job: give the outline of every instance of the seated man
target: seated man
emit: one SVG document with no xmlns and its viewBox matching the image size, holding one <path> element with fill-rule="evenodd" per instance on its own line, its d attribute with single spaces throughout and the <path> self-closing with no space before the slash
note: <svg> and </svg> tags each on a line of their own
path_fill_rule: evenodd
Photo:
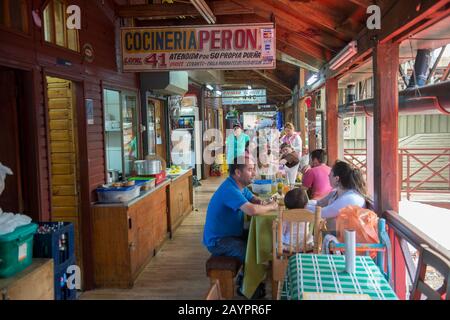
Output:
<svg viewBox="0 0 450 320">
<path fill-rule="evenodd" d="M 316 200 L 320 199 L 328 194 L 333 190 L 330 184 L 329 176 L 331 169 L 325 163 L 326 154 L 324 149 L 318 149 L 311 152 L 311 164 L 312 168 L 306 168 L 302 178 L 302 182 L 303 186 L 309 189 L 308 191 L 312 199 Z"/>
<path fill-rule="evenodd" d="M 217 256 L 229 256 L 238 258 L 241 262 L 245 262 L 246 245 L 247 239 L 243 239 L 244 214 L 251 216 L 265 213 L 277 209 L 277 202 L 266 203 L 252 194 L 247 187 L 255 176 L 255 163 L 248 157 L 240 157 L 235 159 L 234 163 L 229 166 L 229 172 L 230 176 L 221 184 L 212 197 L 208 206 L 203 237 L 203 243 L 211 254 Z"/>
<path fill-rule="evenodd" d="M 212 197 L 208 206 L 203 237 L 203 243 L 211 254 L 215 256 L 229 256 L 238 258 L 244 264 L 247 245 L 247 240 L 244 234 L 244 214 L 251 216 L 265 213 L 277 209 L 279 205 L 275 202 L 266 203 L 252 194 L 247 187 L 255 176 L 255 162 L 249 157 L 240 157 L 235 159 L 233 163 L 229 165 L 229 172 L 230 176 L 221 184 Z M 266 293 L 263 289 L 261 297 Z M 238 277 L 242 280 L 242 274 Z"/>
</svg>

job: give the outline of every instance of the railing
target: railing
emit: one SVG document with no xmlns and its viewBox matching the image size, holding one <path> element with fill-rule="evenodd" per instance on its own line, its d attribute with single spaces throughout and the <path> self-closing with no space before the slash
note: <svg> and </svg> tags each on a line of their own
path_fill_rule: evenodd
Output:
<svg viewBox="0 0 450 320">
<path fill-rule="evenodd" d="M 417 267 L 413 260 L 413 258 L 409 249 L 408 244 L 412 246 L 420 252 L 420 247 L 421 243 L 426 245 L 446 259 L 450 260 L 450 251 L 432 239 L 394 211 L 386 211 L 383 215 L 387 222 L 389 229 L 392 229 L 399 241 L 403 259 L 406 267 L 408 277 L 411 284 L 413 284 L 416 278 Z M 393 273 L 393 278 L 399 277 L 395 273 L 395 267 Z M 392 248 L 394 245 L 392 242 Z M 395 259 L 398 257 L 392 257 Z M 444 277 L 449 275 L 443 275 Z"/>
<path fill-rule="evenodd" d="M 399 169 L 399 175 L 401 178 L 401 188 L 406 194 L 408 201 L 413 193 L 450 193 L 450 148 L 399 148 L 399 160 L 402 165 Z M 358 168 L 366 175 L 367 170 L 367 153 L 366 149 L 344 149 L 344 159 Z"/>
<path fill-rule="evenodd" d="M 399 151 L 400 162 L 402 166 L 401 174 L 402 190 L 406 191 L 408 201 L 412 193 L 450 193 L 450 148 L 401 148 Z"/>
<path fill-rule="evenodd" d="M 367 169 L 367 151 L 368 150 L 360 148 L 362 149 L 344 149 L 344 159 L 349 163 L 360 169 L 363 174 L 366 175 Z"/>
</svg>

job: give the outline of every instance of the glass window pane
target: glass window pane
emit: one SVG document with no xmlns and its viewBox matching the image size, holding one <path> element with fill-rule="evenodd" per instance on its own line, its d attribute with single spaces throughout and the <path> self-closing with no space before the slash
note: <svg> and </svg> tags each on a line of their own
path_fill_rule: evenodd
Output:
<svg viewBox="0 0 450 320">
<path fill-rule="evenodd" d="M 61 46 L 65 46 L 65 26 L 66 20 L 65 22 L 64 5 L 59 1 L 54 1 L 55 17 L 55 24 L 56 40 L 56 44 Z"/>
<path fill-rule="evenodd" d="M 75 51 L 79 51 L 78 44 L 78 33 L 76 29 L 69 29 L 67 30 L 68 42 L 68 48 Z"/>
<path fill-rule="evenodd" d="M 120 176 L 122 173 L 122 133 L 120 105 L 120 92 L 112 90 L 104 90 L 104 92 L 105 134 L 106 160 L 107 170 L 117 170 Z"/>
<path fill-rule="evenodd" d="M 128 93 L 124 93 L 123 118 L 123 137 L 124 155 L 125 171 L 125 175 L 129 175 L 133 169 L 134 161 L 139 159 L 138 150 L 138 118 L 137 99 L 136 95 Z"/>
<path fill-rule="evenodd" d="M 16 30 L 22 31 L 22 18 L 21 1 L 20 1 L 14 0 L 16 1 L 10 1 L 9 5 L 11 21 L 11 27 Z"/>
<path fill-rule="evenodd" d="M 44 35 L 45 41 L 50 42 L 52 42 L 52 21 L 51 23 L 52 15 L 50 9 L 50 7 L 52 6 L 48 5 L 47 6 L 44 10 Z"/>
<path fill-rule="evenodd" d="M 155 121 L 155 106 L 152 100 L 148 100 L 147 105 L 147 125 L 146 123 L 147 129 L 148 148 L 147 153 L 149 155 L 156 155 L 156 146 L 155 142 L 156 142 Z"/>
</svg>

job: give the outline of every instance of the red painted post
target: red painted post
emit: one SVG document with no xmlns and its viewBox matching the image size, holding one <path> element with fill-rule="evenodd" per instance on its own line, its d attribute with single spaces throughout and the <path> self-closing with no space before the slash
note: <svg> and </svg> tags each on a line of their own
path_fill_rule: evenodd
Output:
<svg viewBox="0 0 450 320">
<path fill-rule="evenodd" d="M 311 104 L 307 111 L 308 119 L 308 137 L 309 147 L 308 145 L 309 152 L 311 152 L 316 149 L 316 102 L 317 96 L 314 92 L 311 98 Z"/>
<path fill-rule="evenodd" d="M 328 163 L 331 167 L 338 158 L 339 151 L 338 112 L 337 108 L 338 92 L 338 81 L 335 77 L 327 80 L 325 85 L 326 97 L 326 148 L 328 159 Z"/>
<path fill-rule="evenodd" d="M 373 63 L 375 86 L 374 99 L 375 97 L 374 116 L 374 155 L 374 187 L 375 209 L 380 214 L 388 210 L 399 212 L 399 193 L 396 187 L 399 185 L 399 176 L 398 167 L 399 163 L 398 146 L 398 81 L 399 59 L 399 47 L 398 43 L 377 43 L 373 51 Z M 406 299 L 406 270 L 398 239 L 393 232 L 390 232 L 393 250 L 393 265 L 394 289 L 400 299 Z"/>
</svg>

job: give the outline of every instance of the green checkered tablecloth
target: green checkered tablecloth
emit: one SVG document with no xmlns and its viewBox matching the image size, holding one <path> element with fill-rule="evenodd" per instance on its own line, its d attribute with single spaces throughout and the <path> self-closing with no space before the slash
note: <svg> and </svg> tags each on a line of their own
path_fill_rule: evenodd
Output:
<svg viewBox="0 0 450 320">
<path fill-rule="evenodd" d="M 367 256 L 356 256 L 356 273 L 350 274 L 345 271 L 345 256 L 334 255 L 296 254 L 290 258 L 287 269 L 285 282 L 281 294 L 281 299 L 292 300 L 301 300 L 304 292 L 338 293 L 343 294 L 367 294 L 374 300 L 397 300 L 398 298 L 372 259 Z"/>
</svg>

